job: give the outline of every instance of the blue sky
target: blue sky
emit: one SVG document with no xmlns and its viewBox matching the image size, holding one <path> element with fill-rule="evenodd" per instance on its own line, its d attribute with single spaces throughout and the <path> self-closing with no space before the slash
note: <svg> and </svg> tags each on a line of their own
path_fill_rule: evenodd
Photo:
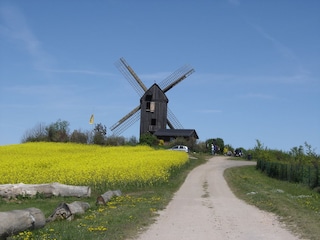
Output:
<svg viewBox="0 0 320 240">
<path fill-rule="evenodd" d="M 253 148 L 258 138 L 267 148 L 287 150 L 307 142 L 320 153 L 320 2 L 316 0 L 273 0 L 267 1 L 251 0 L 214 0 L 192 1 L 186 0 L 164 1 L 118 1 L 114 0 L 98 1 L 34 1 L 13 1 L 1 0 L 0 8 L 0 145 L 19 143 L 26 131 L 41 123 L 49 124 L 61 119 L 69 122 L 71 132 L 75 129 L 89 130 L 93 127 L 88 124 L 90 116 L 94 112 L 96 123 L 102 123 L 109 128 L 121 118 L 139 104 L 139 96 L 113 64 L 123 56 L 147 87 L 162 80 L 184 64 L 192 65 L 196 72 L 167 92 L 169 107 L 185 128 L 196 129 L 201 141 L 218 137 L 234 147 Z M 139 136 L 139 122 L 121 134 L 126 137 Z"/>
</svg>

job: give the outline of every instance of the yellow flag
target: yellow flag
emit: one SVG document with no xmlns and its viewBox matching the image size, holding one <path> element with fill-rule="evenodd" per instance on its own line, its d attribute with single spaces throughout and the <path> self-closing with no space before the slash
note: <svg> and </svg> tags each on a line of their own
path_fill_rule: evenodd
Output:
<svg viewBox="0 0 320 240">
<path fill-rule="evenodd" d="M 94 124 L 94 115 L 92 114 L 89 121 L 89 124 Z"/>
</svg>

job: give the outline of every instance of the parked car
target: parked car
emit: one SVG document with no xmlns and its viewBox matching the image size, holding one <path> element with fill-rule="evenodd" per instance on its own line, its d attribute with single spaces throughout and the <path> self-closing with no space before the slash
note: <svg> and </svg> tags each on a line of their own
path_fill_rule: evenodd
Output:
<svg viewBox="0 0 320 240">
<path fill-rule="evenodd" d="M 187 146 L 181 145 L 178 145 L 174 146 L 168 150 L 182 151 L 187 152 L 188 154 L 189 151 Z"/>
<path fill-rule="evenodd" d="M 236 149 L 234 153 L 235 156 L 237 157 L 241 157 L 243 154 L 241 149 Z"/>
</svg>

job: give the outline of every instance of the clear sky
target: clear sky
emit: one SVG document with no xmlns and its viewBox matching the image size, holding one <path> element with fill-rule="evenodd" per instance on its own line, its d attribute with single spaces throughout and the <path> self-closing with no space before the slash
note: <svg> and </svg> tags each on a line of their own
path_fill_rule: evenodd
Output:
<svg viewBox="0 0 320 240">
<path fill-rule="evenodd" d="M 201 141 L 218 137 L 234 147 L 253 148 L 259 139 L 268 148 L 288 151 L 307 142 L 320 153 L 320 1 L 316 0 L 213 0 L 193 1 L 189 0 L 161 1 L 140 0 L 134 1 L 126 0 L 84 1 L 0 0 L 0 145 L 19 143 L 26 131 L 42 123 L 49 125 L 59 119 L 69 121 L 71 132 L 75 129 L 90 130 L 89 119 L 94 112 L 96 123 L 101 123 L 109 128 L 121 118 L 139 104 L 139 96 L 113 63 L 123 56 L 147 87 L 162 80 L 184 64 L 189 64 L 196 70 L 193 74 L 167 92 L 169 107 L 185 128 L 196 129 Z M 128 138 L 139 135 L 139 122 L 121 134 Z"/>
</svg>

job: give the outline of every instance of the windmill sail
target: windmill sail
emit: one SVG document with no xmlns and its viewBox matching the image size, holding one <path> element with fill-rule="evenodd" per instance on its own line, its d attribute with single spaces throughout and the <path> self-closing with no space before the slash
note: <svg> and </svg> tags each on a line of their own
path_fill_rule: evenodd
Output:
<svg viewBox="0 0 320 240">
<path fill-rule="evenodd" d="M 161 82 L 159 84 L 160 88 L 164 91 L 162 92 L 166 92 L 183 80 L 193 73 L 194 71 L 194 70 L 191 66 L 185 65 L 177 70 L 166 78 Z"/>
<path fill-rule="evenodd" d="M 113 125 L 110 128 L 114 135 L 119 135 L 122 133 L 137 121 L 139 120 L 140 116 L 140 104 L 139 106 L 135 108 L 130 112 Z"/>
<path fill-rule="evenodd" d="M 124 58 L 120 58 L 120 60 L 114 64 L 116 65 L 116 66 L 123 75 L 138 94 L 141 97 L 147 90 L 146 86 L 143 83 L 133 70 L 128 64 L 125 60 Z"/>
<path fill-rule="evenodd" d="M 112 131 L 114 135 L 118 136 L 124 132 L 126 130 L 140 119 L 140 109 L 137 110 L 139 111 L 133 112 L 125 119 L 125 120 L 118 124 L 113 128 L 112 127 L 110 128 Z"/>
<path fill-rule="evenodd" d="M 169 108 L 167 108 L 167 125 L 168 125 L 170 129 L 183 129 L 183 126 L 182 125 L 177 118 Z"/>
</svg>

